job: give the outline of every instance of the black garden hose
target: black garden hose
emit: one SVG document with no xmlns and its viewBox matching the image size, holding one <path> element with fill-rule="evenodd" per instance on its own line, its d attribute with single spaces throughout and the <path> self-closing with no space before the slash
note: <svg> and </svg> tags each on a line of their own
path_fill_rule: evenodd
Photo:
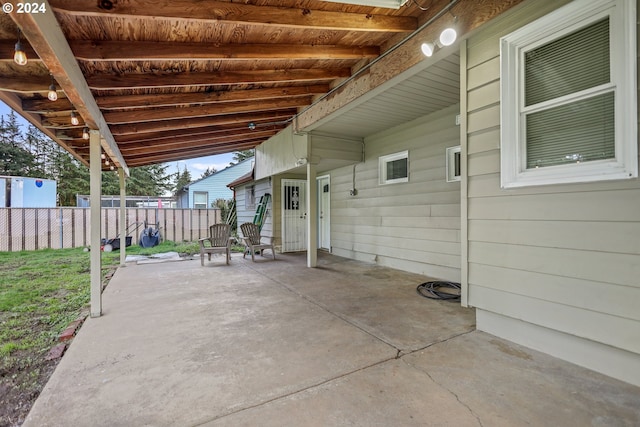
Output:
<svg viewBox="0 0 640 427">
<path fill-rule="evenodd" d="M 418 294 L 424 297 L 432 299 L 449 300 L 456 301 L 460 300 L 460 295 L 461 285 L 455 282 L 441 281 L 431 281 L 420 284 L 416 289 Z M 453 291 L 441 291 L 440 288 L 446 288 L 453 289 Z"/>
</svg>

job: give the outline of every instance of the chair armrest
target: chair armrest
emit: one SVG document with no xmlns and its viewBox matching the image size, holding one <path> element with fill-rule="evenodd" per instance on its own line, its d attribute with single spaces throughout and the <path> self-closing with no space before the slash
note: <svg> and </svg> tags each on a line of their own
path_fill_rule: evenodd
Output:
<svg viewBox="0 0 640 427">
<path fill-rule="evenodd" d="M 209 241 L 210 243 L 210 238 L 200 238 L 198 241 L 201 248 L 202 246 L 202 248 L 206 247 L 204 243 L 205 241 Z"/>
</svg>

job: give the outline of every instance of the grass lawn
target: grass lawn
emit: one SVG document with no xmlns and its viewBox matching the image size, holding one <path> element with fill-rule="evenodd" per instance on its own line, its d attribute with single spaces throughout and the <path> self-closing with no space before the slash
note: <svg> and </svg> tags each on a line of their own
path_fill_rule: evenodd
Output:
<svg viewBox="0 0 640 427">
<path fill-rule="evenodd" d="M 90 298 L 90 253 L 79 249 L 46 250 L 18 252 L 0 252 L 0 426 L 21 424 L 44 385 L 55 368 L 57 361 L 45 361 L 46 354 L 57 342 L 57 337 L 71 322 L 87 312 Z M 197 243 L 176 244 L 172 242 L 165 242 L 153 248 L 128 247 L 127 254 L 149 254 L 172 251 L 191 254 L 199 252 Z M 102 254 L 102 269 L 103 277 L 118 267 L 120 255 L 118 251 Z"/>
</svg>

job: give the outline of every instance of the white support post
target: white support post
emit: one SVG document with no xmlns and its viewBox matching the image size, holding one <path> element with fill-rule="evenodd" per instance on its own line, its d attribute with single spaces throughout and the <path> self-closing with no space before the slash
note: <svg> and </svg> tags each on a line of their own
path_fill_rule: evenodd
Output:
<svg viewBox="0 0 640 427">
<path fill-rule="evenodd" d="M 101 153 L 100 136 L 99 132 L 91 129 L 90 134 L 90 214 L 91 230 L 90 237 L 91 245 L 90 258 L 91 262 L 90 285 L 90 313 L 91 317 L 99 317 L 102 313 L 101 286 L 101 214 Z"/>
<path fill-rule="evenodd" d="M 119 181 L 120 185 L 120 229 L 119 233 L 120 237 L 120 267 L 125 267 L 126 251 L 127 230 L 126 223 L 126 195 L 125 176 L 125 172 L 122 168 L 118 168 Z"/>
<path fill-rule="evenodd" d="M 317 198 L 316 166 L 309 162 L 307 165 L 307 185 L 306 194 L 307 198 L 306 202 L 307 208 L 307 266 L 312 268 L 317 266 L 318 219 Z"/>
</svg>

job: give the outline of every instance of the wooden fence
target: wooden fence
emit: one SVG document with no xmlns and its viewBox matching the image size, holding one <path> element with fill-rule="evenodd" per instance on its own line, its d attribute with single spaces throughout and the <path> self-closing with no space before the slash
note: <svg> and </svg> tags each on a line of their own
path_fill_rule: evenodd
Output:
<svg viewBox="0 0 640 427">
<path fill-rule="evenodd" d="M 85 247 L 90 245 L 90 215 L 89 208 L 0 208 L 0 251 L 17 251 L 50 248 L 56 249 L 63 248 Z M 159 227 L 163 239 L 179 242 L 196 240 L 207 235 L 209 225 L 222 222 L 219 209 L 169 209 L 147 208 L 126 208 L 126 227 L 135 245 L 144 226 Z M 101 237 L 108 239 L 118 237 L 120 229 L 120 208 L 102 208 Z"/>
</svg>

